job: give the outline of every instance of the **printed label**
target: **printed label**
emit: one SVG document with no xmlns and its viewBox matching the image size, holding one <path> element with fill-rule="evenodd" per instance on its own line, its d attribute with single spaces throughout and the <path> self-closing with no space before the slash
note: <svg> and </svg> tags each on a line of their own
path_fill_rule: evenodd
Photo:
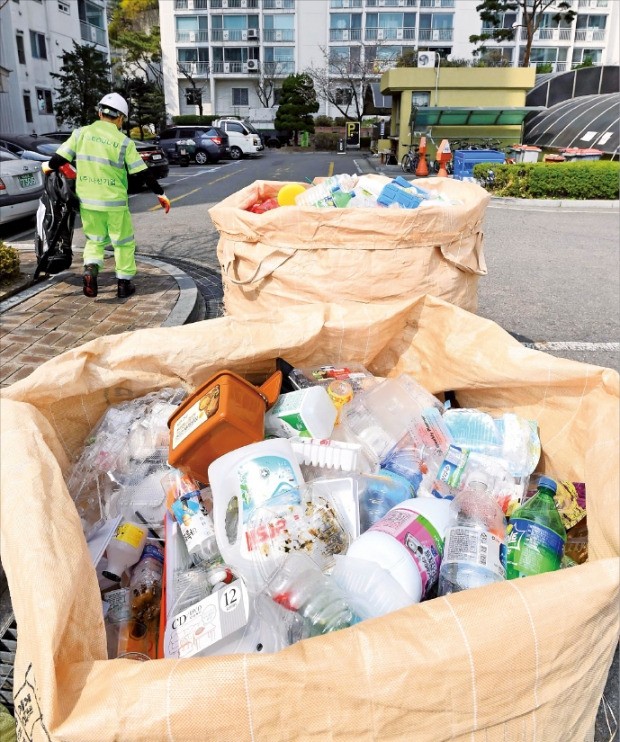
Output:
<svg viewBox="0 0 620 742">
<path fill-rule="evenodd" d="M 243 580 L 236 580 L 175 616 L 166 625 L 164 646 L 166 657 L 177 658 L 185 658 L 193 656 L 240 630 L 247 624 L 249 616 L 249 602 L 246 588 Z"/>
<path fill-rule="evenodd" d="M 104 598 L 109 606 L 107 615 L 108 621 L 119 621 L 131 618 L 131 590 L 128 587 L 115 590 L 105 593 Z"/>
<path fill-rule="evenodd" d="M 488 570 L 501 577 L 505 577 L 505 568 L 503 562 L 503 542 L 493 534 L 472 528 L 457 526 L 447 530 L 445 539 L 443 563 L 456 563 L 471 564 Z"/>
<path fill-rule="evenodd" d="M 298 434 L 305 437 L 309 436 L 308 430 L 301 414 L 301 408 L 305 398 L 309 391 L 305 389 L 300 390 L 280 395 L 277 402 L 267 413 L 265 417 L 265 430 L 270 434 L 290 436 Z"/>
<path fill-rule="evenodd" d="M 180 416 L 174 424 L 172 447 L 174 449 L 197 428 L 215 414 L 219 410 L 220 389 L 220 385 L 216 385 L 205 394 L 202 398 L 198 400 L 187 410 Z"/>
<path fill-rule="evenodd" d="M 127 543 L 134 548 L 138 548 L 145 534 L 145 530 L 134 524 L 130 523 L 124 523 L 119 525 L 115 533 L 114 538 L 120 541 Z"/>
<path fill-rule="evenodd" d="M 214 535 L 215 531 L 210 517 L 204 511 L 201 503 L 197 496 L 186 496 L 174 501 L 171 506 L 172 512 L 180 526 L 181 533 L 190 554 L 201 546 L 204 541 Z"/>
<path fill-rule="evenodd" d="M 420 574 L 422 585 L 422 597 L 424 598 L 437 581 L 443 550 L 443 540 L 432 524 L 420 514 L 404 509 L 394 508 L 368 530 L 386 533 L 393 537 L 407 548 L 409 554 L 414 561 Z"/>
<path fill-rule="evenodd" d="M 564 547 L 564 541 L 559 535 L 547 527 L 525 519 L 518 518 L 510 520 L 507 530 L 507 579 L 534 575 L 559 569 Z"/>
<path fill-rule="evenodd" d="M 260 456 L 243 463 L 237 469 L 237 474 L 243 505 L 243 522 L 246 523 L 249 512 L 276 496 L 297 488 L 301 484 L 296 475 L 289 460 L 279 456 Z"/>
<path fill-rule="evenodd" d="M 453 496 L 452 490 L 458 487 L 468 460 L 469 452 L 456 446 L 450 445 L 446 454 L 444 460 L 440 466 L 433 485 L 432 494 L 436 497 L 440 498 Z"/>
</svg>

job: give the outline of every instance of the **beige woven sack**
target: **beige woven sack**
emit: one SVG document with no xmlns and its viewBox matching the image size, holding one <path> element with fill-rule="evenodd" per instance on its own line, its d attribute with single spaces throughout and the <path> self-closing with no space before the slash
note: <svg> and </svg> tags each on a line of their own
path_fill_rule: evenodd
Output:
<svg viewBox="0 0 620 742">
<path fill-rule="evenodd" d="M 246 210 L 256 202 L 277 196 L 283 182 L 257 181 L 212 207 L 208 212 L 220 234 L 217 252 L 221 268 L 226 314 L 242 317 L 263 312 L 281 312 L 298 303 L 399 301 L 430 294 L 473 312 L 477 310 L 477 289 L 479 277 L 487 273 L 483 253 L 482 221 L 490 196 L 479 186 L 443 178 L 432 178 L 423 182 L 426 188 L 462 202 L 459 206 L 432 206 L 416 209 L 329 209 L 282 207 L 259 215 Z"/>
<path fill-rule="evenodd" d="M 429 741 L 456 740 L 570 742 L 588 740 L 618 635 L 619 521 L 618 484 L 618 373 L 525 349 L 497 325 L 428 296 L 416 302 L 387 305 L 293 307 L 277 322 L 272 315 L 243 321 L 227 317 L 178 328 L 145 330 L 100 338 L 54 359 L 2 392 L 1 557 L 7 573 L 19 634 L 13 686 L 20 739 L 70 742 L 119 741 L 311 742 Z M 71 459 L 80 451 L 85 437 L 108 406 L 181 381 L 192 389 L 224 366 L 256 380 L 271 372 L 276 355 L 303 366 L 316 362 L 361 361 L 379 376 L 409 372 L 434 393 L 453 388 L 461 404 L 499 413 L 507 409 L 539 421 L 544 453 L 540 469 L 587 485 L 591 561 L 579 567 L 435 599 L 327 636 L 304 641 L 276 654 L 151 661 L 108 660 L 99 594 L 77 513 L 64 483 Z"/>
</svg>

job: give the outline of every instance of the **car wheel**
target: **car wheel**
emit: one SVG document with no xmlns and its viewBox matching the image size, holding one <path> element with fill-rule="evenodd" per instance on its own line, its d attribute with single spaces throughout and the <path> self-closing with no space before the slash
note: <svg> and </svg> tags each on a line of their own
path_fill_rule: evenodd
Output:
<svg viewBox="0 0 620 742">
<path fill-rule="evenodd" d="M 231 159 L 236 160 L 237 160 L 241 159 L 243 155 L 242 151 L 239 147 L 235 146 L 234 146 L 230 148 L 230 155 Z"/>
<path fill-rule="evenodd" d="M 203 150 L 197 150 L 195 154 L 195 158 L 196 164 L 201 165 L 205 165 L 209 160 L 208 154 Z"/>
</svg>

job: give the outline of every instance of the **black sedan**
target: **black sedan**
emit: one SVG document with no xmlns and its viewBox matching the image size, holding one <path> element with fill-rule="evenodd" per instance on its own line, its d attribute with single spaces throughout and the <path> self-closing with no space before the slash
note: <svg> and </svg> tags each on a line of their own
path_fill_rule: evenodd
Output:
<svg viewBox="0 0 620 742">
<path fill-rule="evenodd" d="M 49 160 L 61 143 L 54 139 L 41 136 L 6 134 L 0 133 L 0 146 L 23 159 L 37 160 L 41 162 Z"/>
<path fill-rule="evenodd" d="M 136 146 L 138 153 L 153 175 L 159 180 L 167 177 L 169 173 L 169 162 L 161 147 L 153 142 L 149 141 L 132 140 Z"/>
</svg>

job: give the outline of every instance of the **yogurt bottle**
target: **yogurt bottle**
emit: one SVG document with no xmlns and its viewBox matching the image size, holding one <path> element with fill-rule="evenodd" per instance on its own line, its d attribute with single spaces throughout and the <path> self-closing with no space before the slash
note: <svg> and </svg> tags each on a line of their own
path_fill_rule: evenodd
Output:
<svg viewBox="0 0 620 742">
<path fill-rule="evenodd" d="M 444 544 L 444 534 L 449 521 L 450 501 L 432 498 L 413 498 L 400 503 L 351 543 L 346 556 L 374 563 L 387 571 L 403 590 L 410 603 L 416 603 L 428 596 L 438 579 Z"/>
</svg>

